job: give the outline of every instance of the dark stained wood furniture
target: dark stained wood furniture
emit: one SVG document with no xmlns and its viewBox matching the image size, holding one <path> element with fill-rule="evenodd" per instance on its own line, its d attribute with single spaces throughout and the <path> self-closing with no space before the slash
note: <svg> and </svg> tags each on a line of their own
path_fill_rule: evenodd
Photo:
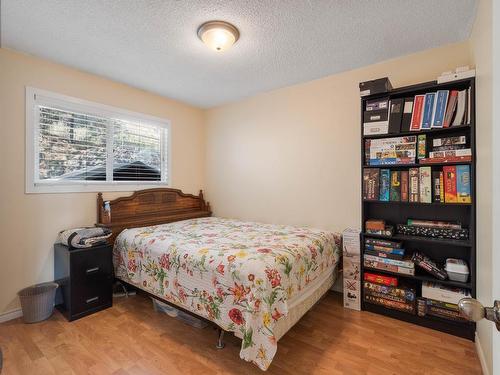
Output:
<svg viewBox="0 0 500 375">
<path fill-rule="evenodd" d="M 196 218 L 209 217 L 212 213 L 209 203 L 204 200 L 201 189 L 198 196 L 183 193 L 181 190 L 170 188 L 153 188 L 134 192 L 131 196 L 122 197 L 109 201 L 110 211 L 110 221 L 106 223 L 106 215 L 102 193 L 98 193 L 97 200 L 97 224 L 107 226 L 112 230 L 113 234 L 109 240 L 112 245 L 116 237 L 123 229 L 149 226 Z"/>
<path fill-rule="evenodd" d="M 69 321 L 75 320 L 112 306 L 112 287 L 113 279 L 112 246 L 108 244 L 101 245 L 83 249 L 70 249 L 65 245 L 58 243 L 54 245 L 54 279 L 60 286 L 56 300 L 56 306 Z"/>
</svg>

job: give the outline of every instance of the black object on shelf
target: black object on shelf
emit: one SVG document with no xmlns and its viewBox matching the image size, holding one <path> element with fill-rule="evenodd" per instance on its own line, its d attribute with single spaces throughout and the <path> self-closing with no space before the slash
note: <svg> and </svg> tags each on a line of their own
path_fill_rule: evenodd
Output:
<svg viewBox="0 0 500 375">
<path fill-rule="evenodd" d="M 56 297 L 56 306 L 69 321 L 75 320 L 112 306 L 112 286 L 113 280 L 112 247 L 109 243 L 84 249 L 71 249 L 59 243 L 54 245 L 54 280 L 60 285 Z"/>
<path fill-rule="evenodd" d="M 440 280 L 420 269 L 416 269 L 415 275 L 403 275 L 386 270 L 370 269 L 361 262 L 362 281 L 364 277 L 364 272 L 378 273 L 395 277 L 414 286 L 418 297 L 421 297 L 422 282 L 437 282 L 445 286 L 470 290 L 472 297 L 476 298 L 476 154 L 475 119 L 475 78 L 470 78 L 439 84 L 435 81 L 393 89 L 388 92 L 361 97 L 361 120 L 363 118 L 366 102 L 388 97 L 392 101 L 403 99 L 403 111 L 401 123 L 401 129 L 399 133 L 362 135 L 360 140 L 361 146 L 361 183 L 363 187 L 363 168 L 376 168 L 394 170 L 405 170 L 429 165 L 432 171 L 438 170 L 447 165 L 468 165 L 470 169 L 470 187 L 471 203 L 423 203 L 419 202 L 366 200 L 361 196 L 362 218 L 362 244 L 364 253 L 365 238 L 384 239 L 401 242 L 409 257 L 416 251 L 421 251 L 441 265 L 447 258 L 463 259 L 469 264 L 470 274 L 467 283 L 449 280 Z M 428 163 L 404 165 L 388 165 L 370 166 L 365 163 L 365 140 L 387 138 L 426 134 L 428 152 L 434 138 L 460 136 L 464 134 L 467 138 L 467 147 L 471 148 L 471 161 Z M 414 96 L 442 90 L 466 90 L 470 88 L 470 117 L 467 124 L 441 128 L 428 129 L 416 131 L 409 131 L 409 122 L 412 116 L 405 112 L 405 104 L 408 108 Z M 365 222 L 369 219 L 385 220 L 387 225 L 405 224 L 410 217 L 422 220 L 451 221 L 459 221 L 466 230 L 459 233 L 457 238 L 436 238 L 417 235 L 422 233 L 396 233 L 391 236 L 386 236 L 366 233 Z M 362 309 L 472 340 L 474 340 L 475 324 L 455 321 L 430 315 L 420 316 L 392 309 L 366 301 L 363 293 L 362 298 Z M 361 121 L 362 130 L 363 134 L 363 121 Z"/>
</svg>

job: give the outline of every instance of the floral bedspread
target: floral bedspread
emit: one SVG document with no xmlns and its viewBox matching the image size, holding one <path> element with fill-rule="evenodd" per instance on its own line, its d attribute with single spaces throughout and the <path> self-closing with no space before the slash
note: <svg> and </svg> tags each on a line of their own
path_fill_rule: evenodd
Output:
<svg viewBox="0 0 500 375">
<path fill-rule="evenodd" d="M 287 301 L 325 272 L 331 272 L 339 260 L 340 250 L 340 235 L 315 229 L 247 222 L 210 217 L 155 226 L 125 230 L 117 237 L 114 249 L 114 262 L 116 277 L 135 284 L 148 291 L 212 321 L 227 331 L 240 332 L 243 338 L 240 357 L 255 364 L 264 371 L 268 368 L 277 350 L 277 343 L 273 331 L 276 322 L 288 313 Z"/>
</svg>

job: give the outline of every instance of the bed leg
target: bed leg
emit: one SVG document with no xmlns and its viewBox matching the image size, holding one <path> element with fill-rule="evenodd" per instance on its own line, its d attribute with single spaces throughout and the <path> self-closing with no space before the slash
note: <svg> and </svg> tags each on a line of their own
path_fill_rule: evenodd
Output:
<svg viewBox="0 0 500 375">
<path fill-rule="evenodd" d="M 223 349 L 225 346 L 225 342 L 224 344 L 223 339 L 225 331 L 219 328 L 217 329 L 218 333 L 218 338 L 216 346 L 217 349 Z"/>
</svg>

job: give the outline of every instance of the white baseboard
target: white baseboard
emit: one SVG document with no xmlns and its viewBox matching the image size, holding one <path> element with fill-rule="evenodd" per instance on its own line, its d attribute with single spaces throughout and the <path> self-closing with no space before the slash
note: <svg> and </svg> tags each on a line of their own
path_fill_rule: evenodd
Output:
<svg viewBox="0 0 500 375">
<path fill-rule="evenodd" d="M 489 371 L 481 344 L 479 338 L 476 331 L 475 336 L 475 343 L 476 349 L 480 362 L 483 375 L 490 375 Z"/>
<path fill-rule="evenodd" d="M 18 318 L 22 316 L 22 311 L 20 308 L 18 309 L 13 310 L 0 314 L 0 323 L 7 322 L 7 321 L 12 320 Z"/>
</svg>

